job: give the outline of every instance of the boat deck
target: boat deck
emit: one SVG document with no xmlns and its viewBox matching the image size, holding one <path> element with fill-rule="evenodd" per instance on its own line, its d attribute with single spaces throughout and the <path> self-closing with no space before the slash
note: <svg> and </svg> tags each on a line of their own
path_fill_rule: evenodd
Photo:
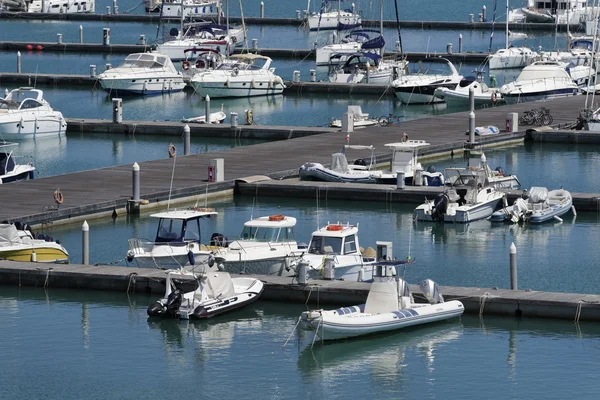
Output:
<svg viewBox="0 0 600 400">
<path fill-rule="evenodd" d="M 296 175 L 299 167 L 305 162 L 310 161 L 329 164 L 332 153 L 338 152 L 346 142 L 346 133 L 338 132 L 329 133 L 235 148 L 223 151 L 168 158 L 168 143 L 165 143 L 165 159 L 139 163 L 141 171 L 141 198 L 153 201 L 166 200 L 169 196 L 169 189 L 173 167 L 174 173 L 172 198 L 199 195 L 209 192 L 233 190 L 236 180 L 255 175 L 266 175 L 277 178 Z M 132 194 L 132 165 L 122 165 L 111 167 L 19 182 L 0 186 L 0 220 L 21 221 L 33 224 L 88 215 L 92 213 L 109 212 L 126 206 Z M 365 128 L 350 134 L 350 144 L 375 145 L 379 161 L 391 156 L 383 144 L 401 141 L 404 132 L 412 139 L 425 140 L 431 144 L 422 154 L 461 152 L 468 138 L 465 134 L 468 126 L 468 111 L 403 122 L 385 127 Z M 476 126 L 495 125 L 503 129 L 507 113 L 520 112 L 544 105 L 551 110 L 555 123 L 572 123 L 578 115 L 578 109 L 584 107 L 585 95 L 551 100 L 542 103 L 529 103 L 503 106 L 476 111 Z M 481 137 L 476 139 L 482 144 L 491 145 L 522 141 L 526 132 L 515 132 Z M 224 162 L 224 183 L 207 183 L 209 159 L 222 158 Z M 53 193 L 59 187 L 64 196 L 64 202 L 57 210 L 53 200 Z"/>
</svg>

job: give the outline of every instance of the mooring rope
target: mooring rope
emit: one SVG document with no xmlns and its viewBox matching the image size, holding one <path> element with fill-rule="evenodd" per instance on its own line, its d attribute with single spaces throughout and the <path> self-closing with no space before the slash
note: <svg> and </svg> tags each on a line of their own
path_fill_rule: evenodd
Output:
<svg viewBox="0 0 600 400">
<path fill-rule="evenodd" d="M 127 293 L 128 295 L 129 293 L 131 285 L 133 288 L 132 294 L 133 293 L 135 293 L 135 286 L 136 280 L 135 276 L 137 276 L 137 272 L 133 272 L 128 275 L 129 279 L 129 281 L 126 294 Z M 132 284 L 133 282 L 133 287 Z"/>
<path fill-rule="evenodd" d="M 297 322 L 294 327 L 293 330 L 287 339 L 282 347 L 282 348 L 285 347 L 291 338 L 292 336 L 295 332 L 298 326 L 301 321 L 301 316 L 299 316 Z"/>
</svg>

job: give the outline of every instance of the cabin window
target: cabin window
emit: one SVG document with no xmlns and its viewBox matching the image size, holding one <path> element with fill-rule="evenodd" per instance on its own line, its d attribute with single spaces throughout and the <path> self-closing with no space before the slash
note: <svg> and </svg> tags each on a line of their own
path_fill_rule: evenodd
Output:
<svg viewBox="0 0 600 400">
<path fill-rule="evenodd" d="M 313 236 L 309 248 L 309 254 L 341 254 L 342 238 L 336 237 Z"/>
<path fill-rule="evenodd" d="M 42 104 L 35 100 L 31 99 L 26 99 L 21 105 L 21 109 L 28 109 L 37 108 L 42 106 Z"/>
<path fill-rule="evenodd" d="M 161 219 L 159 223 L 158 231 L 157 233 L 156 242 L 172 242 L 183 241 L 181 236 L 183 225 L 183 220 L 169 219 Z"/>
<path fill-rule="evenodd" d="M 356 253 L 356 246 L 355 237 L 354 235 L 350 235 L 345 238 L 344 243 L 344 254 L 349 254 Z"/>
<path fill-rule="evenodd" d="M 191 241 L 200 242 L 200 234 L 199 221 L 200 220 L 196 219 L 194 220 L 190 220 L 186 221 L 185 226 L 184 240 L 187 241 Z"/>
<path fill-rule="evenodd" d="M 280 228 L 276 228 L 256 227 L 245 226 L 242 232 L 241 237 L 242 240 L 253 240 L 263 242 L 274 242 L 278 241 L 279 234 Z"/>
</svg>

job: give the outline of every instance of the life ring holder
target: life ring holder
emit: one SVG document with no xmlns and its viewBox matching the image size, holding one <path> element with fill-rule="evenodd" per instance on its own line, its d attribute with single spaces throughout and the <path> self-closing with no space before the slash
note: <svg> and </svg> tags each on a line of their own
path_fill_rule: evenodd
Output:
<svg viewBox="0 0 600 400">
<path fill-rule="evenodd" d="M 338 224 L 330 224 L 332 225 L 327 225 L 326 230 L 329 231 L 341 231 L 343 230 L 343 226 Z"/>
<path fill-rule="evenodd" d="M 285 216 L 281 214 L 274 214 L 276 215 L 271 215 L 268 220 L 271 221 L 283 221 L 285 218 Z"/>
<path fill-rule="evenodd" d="M 169 159 L 170 158 L 174 158 L 176 156 L 177 152 L 176 147 L 171 143 L 168 148 Z"/>
<path fill-rule="evenodd" d="M 56 189 L 53 194 L 54 200 L 58 205 L 62 204 L 64 200 L 64 196 L 63 195 L 60 191 L 60 189 Z"/>
<path fill-rule="evenodd" d="M 182 69 L 185 71 L 189 70 L 190 66 L 190 62 L 187 60 L 186 60 L 182 62 Z"/>
</svg>

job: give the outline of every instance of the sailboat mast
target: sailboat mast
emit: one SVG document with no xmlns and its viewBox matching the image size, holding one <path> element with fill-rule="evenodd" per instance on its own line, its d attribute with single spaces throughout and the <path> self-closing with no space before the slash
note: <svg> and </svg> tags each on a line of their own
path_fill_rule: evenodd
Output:
<svg viewBox="0 0 600 400">
<path fill-rule="evenodd" d="M 383 37 L 383 0 L 380 0 L 380 33 Z"/>
<path fill-rule="evenodd" d="M 398 39 L 400 55 L 403 56 L 403 50 L 401 37 L 400 26 L 399 16 L 398 12 L 398 8 L 397 1 L 399 0 L 394 0 L 395 8 L 396 19 L 397 27 Z"/>
<path fill-rule="evenodd" d="M 181 9 L 180 28 L 180 37 L 183 38 L 183 37 L 184 31 L 183 33 L 184 27 L 184 0 L 181 0 Z"/>
<path fill-rule="evenodd" d="M 508 35 L 509 31 L 509 0 L 507 0 L 506 3 L 506 20 L 505 39 L 505 49 L 508 49 L 509 45 Z"/>
</svg>

